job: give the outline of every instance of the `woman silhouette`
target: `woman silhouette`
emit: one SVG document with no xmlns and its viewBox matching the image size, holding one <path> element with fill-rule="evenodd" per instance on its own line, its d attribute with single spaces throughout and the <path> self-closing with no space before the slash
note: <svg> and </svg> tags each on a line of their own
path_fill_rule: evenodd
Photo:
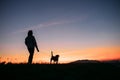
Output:
<svg viewBox="0 0 120 80">
<path fill-rule="evenodd" d="M 39 50 L 37 44 L 37 43 L 34 36 L 33 37 L 33 33 L 32 30 L 29 30 L 28 33 L 28 35 L 25 39 L 25 43 L 29 52 L 28 64 L 31 64 L 32 62 L 33 57 L 34 53 L 34 50 L 36 46 L 36 48 L 39 53 Z"/>
</svg>

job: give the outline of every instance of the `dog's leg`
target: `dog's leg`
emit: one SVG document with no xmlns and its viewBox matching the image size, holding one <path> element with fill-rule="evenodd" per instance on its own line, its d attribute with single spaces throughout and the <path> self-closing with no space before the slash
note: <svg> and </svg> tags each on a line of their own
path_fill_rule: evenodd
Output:
<svg viewBox="0 0 120 80">
<path fill-rule="evenodd" d="M 58 64 L 58 61 L 56 61 L 56 64 Z"/>
<path fill-rule="evenodd" d="M 52 59 L 50 59 L 50 65 L 52 63 Z"/>
</svg>

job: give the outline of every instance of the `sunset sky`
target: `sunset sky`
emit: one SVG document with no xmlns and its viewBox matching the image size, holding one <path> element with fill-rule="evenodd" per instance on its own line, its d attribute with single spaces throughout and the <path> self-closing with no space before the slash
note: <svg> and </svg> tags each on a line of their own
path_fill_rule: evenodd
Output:
<svg viewBox="0 0 120 80">
<path fill-rule="evenodd" d="M 120 1 L 118 0 L 0 0 L 0 62 L 4 61 L 9 62 L 27 62 L 27 59 L 29 54 L 27 50 L 26 46 L 24 42 L 27 35 L 28 30 L 33 30 L 33 35 L 35 36 L 40 52 L 35 51 L 33 62 L 49 62 L 49 60 L 51 56 L 50 51 L 52 50 L 54 53 L 54 55 L 59 54 L 61 58 L 59 58 L 61 63 L 84 59 L 97 60 L 105 60 L 120 59 Z"/>
</svg>

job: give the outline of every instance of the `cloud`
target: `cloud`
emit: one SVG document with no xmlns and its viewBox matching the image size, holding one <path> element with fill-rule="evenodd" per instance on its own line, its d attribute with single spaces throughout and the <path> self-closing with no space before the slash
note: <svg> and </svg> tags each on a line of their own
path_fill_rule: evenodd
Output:
<svg viewBox="0 0 120 80">
<path fill-rule="evenodd" d="M 46 27 L 51 27 L 57 25 L 68 24 L 76 22 L 85 20 L 87 17 L 88 16 L 83 16 L 81 17 L 74 18 L 67 20 L 63 20 L 55 21 L 51 21 L 43 23 L 41 23 L 37 25 L 29 27 L 23 28 L 25 29 L 18 30 L 15 32 L 12 33 L 20 33 L 25 32 L 29 30 L 35 30 Z"/>
<path fill-rule="evenodd" d="M 20 33 L 25 32 L 29 30 L 35 30 L 45 27 L 49 27 L 57 25 L 66 24 L 72 22 L 70 21 L 58 21 L 54 22 L 50 22 L 42 23 L 34 26 L 23 28 L 25 29 L 18 30 L 12 33 Z"/>
</svg>

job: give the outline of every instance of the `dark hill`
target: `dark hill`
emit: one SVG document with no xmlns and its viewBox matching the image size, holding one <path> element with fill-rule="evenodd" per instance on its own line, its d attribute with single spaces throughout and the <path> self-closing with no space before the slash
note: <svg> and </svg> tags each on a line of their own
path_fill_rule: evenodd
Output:
<svg viewBox="0 0 120 80">
<path fill-rule="evenodd" d="M 0 64 L 0 80 L 87 80 L 85 79 L 92 80 L 120 80 L 120 67 L 114 65 L 109 63 L 89 63 L 83 64 L 84 63 L 80 64 L 56 64 L 58 65 L 52 64 L 34 64 L 30 65 L 26 64 Z"/>
<path fill-rule="evenodd" d="M 68 64 L 74 64 L 87 63 L 100 63 L 100 61 L 94 60 L 79 60 L 71 62 Z"/>
</svg>

